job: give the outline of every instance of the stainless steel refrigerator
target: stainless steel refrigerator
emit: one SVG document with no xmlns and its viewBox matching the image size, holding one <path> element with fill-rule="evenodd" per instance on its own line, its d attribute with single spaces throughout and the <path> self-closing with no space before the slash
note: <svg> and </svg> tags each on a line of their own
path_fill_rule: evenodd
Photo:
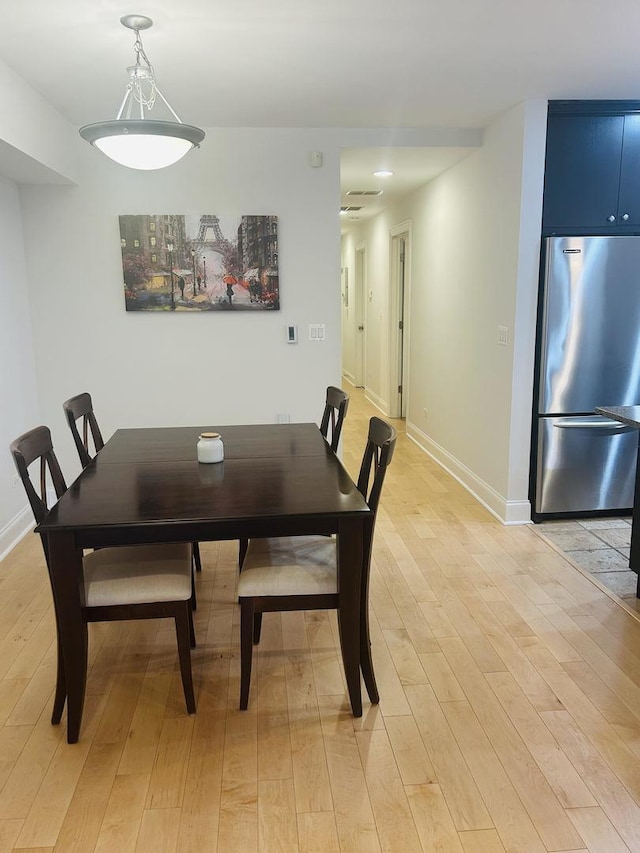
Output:
<svg viewBox="0 0 640 853">
<path fill-rule="evenodd" d="M 534 517 L 625 510 L 632 507 L 639 433 L 619 423 L 593 414 L 596 406 L 640 404 L 640 236 L 591 236 L 587 237 L 550 237 L 545 239 L 545 269 L 538 358 L 535 469 Z"/>
</svg>

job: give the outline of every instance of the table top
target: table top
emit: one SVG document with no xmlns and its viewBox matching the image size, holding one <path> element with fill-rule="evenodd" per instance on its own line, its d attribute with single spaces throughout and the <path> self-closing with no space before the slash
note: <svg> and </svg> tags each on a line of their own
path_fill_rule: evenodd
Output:
<svg viewBox="0 0 640 853">
<path fill-rule="evenodd" d="M 291 456 L 324 456 L 328 451 L 328 446 L 315 423 L 299 424 L 274 424 L 178 427 L 126 429 L 117 430 L 97 456 L 96 463 L 194 460 L 196 456 L 196 445 L 201 432 L 218 432 L 223 442 L 225 460 Z"/>
<path fill-rule="evenodd" d="M 95 542 L 101 541 L 98 530 L 163 528 L 164 533 L 157 538 L 169 541 L 167 531 L 172 526 L 184 537 L 187 526 L 195 538 L 237 538 L 238 531 L 252 522 L 259 525 L 253 535 L 259 535 L 261 525 L 290 519 L 303 526 L 307 519 L 316 529 L 337 530 L 337 520 L 346 516 L 371 516 L 371 511 L 350 477 L 313 424 L 219 427 L 224 440 L 225 461 L 213 464 L 197 463 L 194 445 L 202 428 L 119 430 L 71 486 L 37 528 L 38 532 L 73 531 L 94 531 Z"/>
<path fill-rule="evenodd" d="M 640 406 L 624 406 L 612 407 L 609 406 L 605 407 L 596 407 L 596 413 L 636 428 L 640 428 Z"/>
</svg>

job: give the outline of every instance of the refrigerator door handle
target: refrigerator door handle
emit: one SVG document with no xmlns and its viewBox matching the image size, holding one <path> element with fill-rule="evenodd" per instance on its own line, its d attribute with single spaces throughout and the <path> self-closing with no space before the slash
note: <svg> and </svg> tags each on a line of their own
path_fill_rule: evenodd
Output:
<svg viewBox="0 0 640 853">
<path fill-rule="evenodd" d="M 553 427 L 564 429 L 608 430 L 606 432 L 624 433 L 633 431 L 635 428 L 607 418 L 602 417 L 597 420 L 593 419 L 583 419 L 572 417 L 573 418 L 559 419 L 553 422 Z"/>
</svg>

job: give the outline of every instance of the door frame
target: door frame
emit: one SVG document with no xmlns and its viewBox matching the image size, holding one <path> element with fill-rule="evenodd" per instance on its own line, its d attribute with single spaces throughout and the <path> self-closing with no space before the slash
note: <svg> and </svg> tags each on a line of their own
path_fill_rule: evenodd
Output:
<svg viewBox="0 0 640 853">
<path fill-rule="evenodd" d="M 365 296 L 366 292 L 367 268 L 367 251 L 366 242 L 355 245 L 354 262 L 354 284 L 353 288 L 354 308 L 354 324 L 353 328 L 354 340 L 354 378 L 356 387 L 366 387 L 366 371 L 367 301 Z M 363 330 L 359 331 L 359 325 L 363 325 Z"/>
<path fill-rule="evenodd" d="M 393 418 L 404 418 L 407 414 L 409 390 L 409 346 L 410 322 L 411 260 L 412 252 L 411 248 L 412 220 L 405 220 L 389 230 L 389 259 L 390 263 L 389 284 L 389 363 L 390 367 L 389 384 L 389 416 Z M 405 245 L 404 270 L 404 286 L 401 290 L 400 273 L 399 238 L 403 238 Z M 402 394 L 398 394 L 398 381 L 400 369 L 400 344 L 402 340 Z M 403 321 L 402 338 L 399 326 L 401 318 Z"/>
</svg>

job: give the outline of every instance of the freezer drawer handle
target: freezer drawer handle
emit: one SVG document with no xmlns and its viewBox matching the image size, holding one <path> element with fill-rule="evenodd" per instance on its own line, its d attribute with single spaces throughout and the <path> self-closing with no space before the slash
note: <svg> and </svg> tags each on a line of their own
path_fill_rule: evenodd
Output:
<svg viewBox="0 0 640 853">
<path fill-rule="evenodd" d="M 597 421 L 593 420 L 581 420 L 574 418 L 554 422 L 553 426 L 557 428 L 566 429 L 608 430 L 609 432 L 614 431 L 620 433 L 633 431 L 635 428 L 621 423 L 615 420 L 603 418 Z"/>
</svg>

